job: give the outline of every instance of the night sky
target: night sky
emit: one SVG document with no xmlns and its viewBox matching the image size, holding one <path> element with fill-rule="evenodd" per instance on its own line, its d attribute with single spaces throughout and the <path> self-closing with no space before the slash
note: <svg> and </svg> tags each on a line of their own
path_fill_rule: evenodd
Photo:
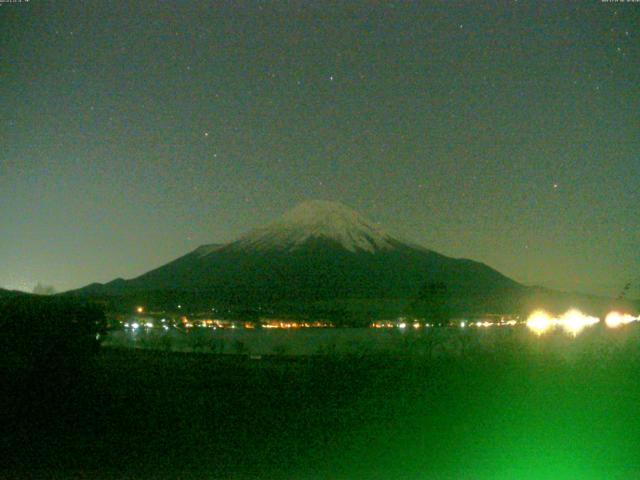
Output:
<svg viewBox="0 0 640 480">
<path fill-rule="evenodd" d="M 383 225 L 390 232 L 444 254 L 481 260 L 518 281 L 563 289 L 614 295 L 640 274 L 640 3 L 572 2 L 340 2 L 31 1 L 0 6 L 0 287 L 31 290 L 38 281 L 60 290 L 142 274 L 203 244 L 232 240 L 249 229 L 267 223 L 305 199 L 320 198 L 341 201 Z M 640 297 L 640 286 L 634 286 L 630 295 Z"/>
</svg>

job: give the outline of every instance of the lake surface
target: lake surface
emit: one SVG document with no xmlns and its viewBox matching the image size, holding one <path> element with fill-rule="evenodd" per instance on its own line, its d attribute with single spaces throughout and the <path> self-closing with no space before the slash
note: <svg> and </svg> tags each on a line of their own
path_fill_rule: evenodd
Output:
<svg viewBox="0 0 640 480">
<path fill-rule="evenodd" d="M 233 329 L 219 329 L 195 328 L 186 330 L 171 328 L 167 331 L 158 328 L 150 329 L 144 328 L 120 330 L 109 333 L 103 344 L 107 346 L 182 352 L 195 352 L 225 354 L 244 354 L 254 356 L 272 355 L 285 356 L 310 355 L 353 355 L 384 354 L 437 357 L 442 356 L 459 356 L 474 353 L 520 349 L 552 352 L 568 358 L 590 351 L 605 352 L 619 350 L 631 344 L 640 343 L 640 329 L 637 324 L 627 325 L 623 330 L 606 328 L 603 324 L 587 327 L 576 336 L 557 329 L 538 336 L 524 325 L 480 327 L 437 327 L 376 329 L 372 328 Z"/>
</svg>

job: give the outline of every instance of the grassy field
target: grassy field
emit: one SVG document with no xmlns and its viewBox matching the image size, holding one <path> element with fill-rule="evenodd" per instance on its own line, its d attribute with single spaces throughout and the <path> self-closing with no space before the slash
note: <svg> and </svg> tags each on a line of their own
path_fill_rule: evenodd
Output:
<svg viewBox="0 0 640 480">
<path fill-rule="evenodd" d="M 616 349 L 591 349 L 570 361 L 543 348 L 531 349 L 512 348 L 439 358 L 385 356 L 347 357 L 264 357 L 258 361 L 239 356 L 221 356 L 103 348 L 91 364 L 78 366 L 72 375 L 46 372 L 6 382 L 1 478 L 184 479 L 640 479 L 640 386 L 638 382 L 640 346 L 629 340 Z"/>
</svg>

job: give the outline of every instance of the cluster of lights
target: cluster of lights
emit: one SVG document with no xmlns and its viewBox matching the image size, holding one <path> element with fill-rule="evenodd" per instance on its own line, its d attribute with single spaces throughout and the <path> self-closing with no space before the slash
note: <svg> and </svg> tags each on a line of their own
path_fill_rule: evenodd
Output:
<svg viewBox="0 0 640 480">
<path fill-rule="evenodd" d="M 476 322 L 471 321 L 467 322 L 465 321 L 461 322 L 460 326 L 463 327 L 467 326 L 485 328 L 495 326 L 513 326 L 517 325 L 517 321 L 512 319 L 513 320 L 502 320 L 495 322 L 491 322 L 486 320 L 482 321 L 474 321 Z"/>
<path fill-rule="evenodd" d="M 423 327 L 432 327 L 433 325 L 429 323 L 421 323 L 417 321 L 410 323 L 407 321 L 401 320 L 396 322 L 392 321 L 377 321 L 370 324 L 371 328 L 381 329 L 386 328 L 394 328 L 405 329 L 410 326 L 416 329 Z M 479 327 L 484 328 L 494 326 L 514 326 L 518 323 L 515 319 L 507 320 L 502 320 L 493 322 L 485 320 L 481 321 L 472 321 L 464 320 L 454 324 L 461 328 L 472 327 Z"/>
<path fill-rule="evenodd" d="M 247 329 L 254 329 L 258 326 L 269 329 L 287 329 L 310 328 L 326 328 L 334 326 L 330 323 L 320 321 L 308 322 L 276 320 L 264 321 L 258 324 L 255 322 L 240 322 L 225 320 L 214 320 L 210 319 L 198 320 L 189 320 L 185 315 L 181 319 L 182 326 L 189 329 L 195 327 L 215 329 L 236 329 L 240 328 Z"/>
<path fill-rule="evenodd" d="M 535 311 L 529 317 L 526 323 L 527 327 L 537 335 L 541 335 L 558 327 L 570 334 L 575 336 L 586 328 L 594 325 L 600 322 L 599 318 L 586 315 L 575 309 L 571 309 L 559 317 L 554 317 L 548 313 L 542 310 Z M 612 311 L 605 318 L 605 323 L 608 328 L 618 328 L 636 321 L 640 321 L 640 317 L 636 317 L 629 314 Z"/>
<path fill-rule="evenodd" d="M 234 329 L 239 328 L 235 321 L 223 320 L 204 319 L 200 320 L 189 320 L 189 318 L 185 316 L 181 317 L 181 322 L 183 327 L 189 329 L 196 327 L 213 329 L 213 330 L 229 328 Z M 250 322 L 245 322 L 243 325 L 244 328 L 254 328 L 254 324 Z"/>
<path fill-rule="evenodd" d="M 327 328 L 335 326 L 331 323 L 326 321 L 307 321 L 285 320 L 267 319 L 259 322 L 245 321 L 237 321 L 218 319 L 191 319 L 183 314 L 178 321 L 168 322 L 186 329 L 201 328 L 208 328 L 213 330 L 220 329 L 254 329 L 258 326 L 270 329 L 287 329 L 310 328 Z M 154 324 L 152 320 L 148 318 L 142 320 L 138 317 L 138 321 L 128 322 L 124 322 L 123 325 L 126 329 L 136 330 L 141 327 L 154 328 Z M 143 306 L 137 306 L 134 311 L 138 314 L 146 312 Z M 160 321 L 164 330 L 168 330 L 167 319 L 163 318 Z"/>
<path fill-rule="evenodd" d="M 372 328 L 392 328 L 396 325 L 392 322 L 385 322 L 379 321 L 381 322 L 373 322 L 371 325 Z"/>
<path fill-rule="evenodd" d="M 464 328 L 468 326 L 471 327 L 486 328 L 494 326 L 515 326 L 518 322 L 515 320 L 502 321 L 496 322 L 492 322 L 486 320 L 482 321 L 464 321 L 460 322 L 459 327 Z"/>
<path fill-rule="evenodd" d="M 416 321 L 409 323 L 406 321 L 392 322 L 394 321 L 377 321 L 370 324 L 370 327 L 375 329 L 394 328 L 405 329 L 410 326 L 415 329 L 419 329 L 424 326 L 425 327 L 431 327 L 432 325 L 428 323 L 421 324 L 420 322 Z"/>
<path fill-rule="evenodd" d="M 198 326 L 204 328 L 211 328 L 213 329 L 222 328 L 229 325 L 223 325 L 221 321 L 217 320 L 206 319 L 199 322 Z M 193 323 L 188 321 L 187 317 L 183 317 L 182 320 L 184 325 L 186 326 L 190 323 L 191 327 L 186 327 L 189 328 L 193 327 Z"/>
<path fill-rule="evenodd" d="M 526 322 L 527 328 L 537 335 L 541 335 L 557 328 L 561 329 L 565 332 L 575 337 L 586 328 L 594 325 L 600 322 L 600 318 L 589 316 L 576 309 L 571 309 L 558 317 L 554 317 L 542 310 L 537 310 L 530 315 Z"/>
<path fill-rule="evenodd" d="M 613 311 L 608 314 L 605 319 L 606 326 L 610 328 L 618 328 L 622 326 L 626 325 L 635 321 L 640 321 L 640 317 L 635 317 L 631 315 Z"/>
<path fill-rule="evenodd" d="M 526 327 L 538 336 L 558 328 L 575 337 L 586 328 L 599 323 L 600 318 L 589 316 L 576 309 L 572 309 L 557 317 L 543 310 L 536 310 L 527 318 Z M 330 323 L 317 321 L 313 322 L 283 321 L 277 320 L 264 322 L 263 328 L 274 329 L 319 328 L 332 327 Z M 181 317 L 182 325 L 186 328 L 192 328 L 196 326 L 215 329 L 220 328 L 238 328 L 234 322 L 215 320 L 188 321 L 187 317 Z M 371 324 L 371 328 L 398 328 L 403 330 L 410 326 L 416 329 L 433 326 L 428 323 L 421 324 L 418 320 L 410 324 L 403 316 L 396 321 L 376 321 Z M 605 325 L 610 328 L 618 328 L 640 320 L 640 318 L 629 314 L 612 311 L 605 317 Z M 518 321 L 501 319 L 497 322 L 483 321 L 462 321 L 458 324 L 460 328 L 473 327 L 485 328 L 493 326 L 515 326 Z M 136 322 L 124 323 L 124 327 L 136 330 L 142 326 L 148 328 L 153 328 L 154 324 L 149 320 L 143 324 Z M 246 322 L 241 326 L 247 329 L 255 328 L 255 323 Z M 141 314 L 145 312 L 144 307 L 138 306 L 135 313 Z M 167 325 L 161 325 L 165 331 L 169 329 Z M 161 319 L 162 324 L 166 323 L 166 319 Z"/>
<path fill-rule="evenodd" d="M 136 322 L 128 323 L 130 322 L 125 322 L 123 325 L 125 329 L 130 329 L 134 331 L 138 330 L 139 328 L 143 327 L 147 329 L 151 329 L 155 327 L 155 326 L 152 322 L 148 321 L 143 324 Z M 170 327 L 166 325 L 164 319 L 161 326 L 164 331 L 168 331 Z"/>
<path fill-rule="evenodd" d="M 326 328 L 334 326 L 329 323 L 320 321 L 310 322 L 284 321 L 274 320 L 276 321 L 267 321 L 262 324 L 262 328 L 273 329 L 286 329 L 309 328 Z"/>
</svg>

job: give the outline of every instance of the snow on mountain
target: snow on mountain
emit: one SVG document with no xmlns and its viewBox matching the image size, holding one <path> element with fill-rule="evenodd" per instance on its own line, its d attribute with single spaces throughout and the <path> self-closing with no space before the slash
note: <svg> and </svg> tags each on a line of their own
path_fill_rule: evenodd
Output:
<svg viewBox="0 0 640 480">
<path fill-rule="evenodd" d="M 303 245 L 308 241 L 314 239 L 321 239 L 335 242 L 351 252 L 364 251 L 372 253 L 376 251 L 393 248 L 394 239 L 378 227 L 377 225 L 341 203 L 329 201 L 314 200 L 302 203 L 268 226 L 251 231 L 232 244 L 234 248 L 262 250 L 280 249 L 291 250 Z"/>
<path fill-rule="evenodd" d="M 402 308 L 396 302 L 423 302 L 444 300 L 429 293 L 432 285 L 445 285 L 446 295 L 455 298 L 456 308 L 461 309 L 467 300 L 475 309 L 480 294 L 492 299 L 501 292 L 521 288 L 517 283 L 483 264 L 463 259 L 455 259 L 397 239 L 385 232 L 376 224 L 340 203 L 314 200 L 299 205 L 266 227 L 253 230 L 232 243 L 204 245 L 168 263 L 129 280 L 116 280 L 105 285 L 92 285 L 76 291 L 81 294 L 125 298 L 132 302 L 140 302 L 139 296 L 145 294 L 149 302 L 154 301 L 162 308 L 185 301 L 201 309 L 221 302 L 251 311 L 258 305 L 270 305 L 287 313 L 300 313 L 316 315 L 356 315 L 347 308 L 356 308 L 358 318 L 366 318 L 373 313 L 384 315 Z M 362 304 L 351 303 L 356 298 Z"/>
</svg>

